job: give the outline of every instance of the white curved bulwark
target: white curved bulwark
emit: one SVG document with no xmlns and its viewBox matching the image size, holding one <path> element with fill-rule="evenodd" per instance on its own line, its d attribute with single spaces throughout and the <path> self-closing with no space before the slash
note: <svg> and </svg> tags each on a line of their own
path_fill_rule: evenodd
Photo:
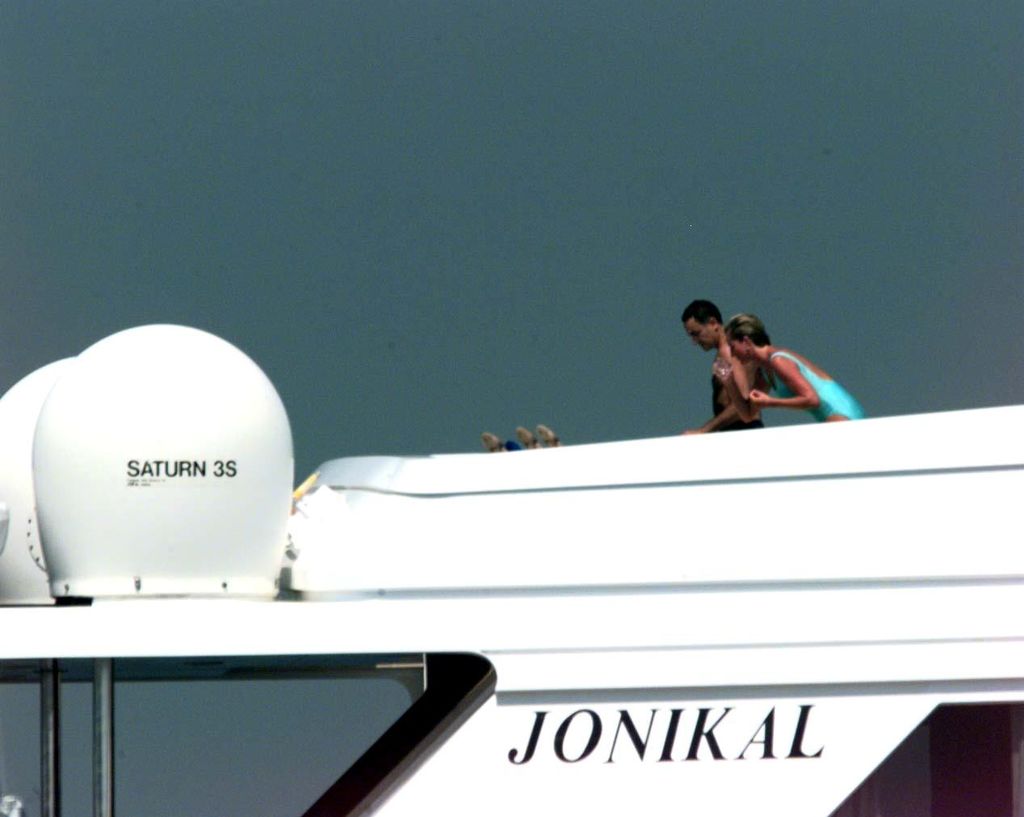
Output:
<svg viewBox="0 0 1024 817">
<path fill-rule="evenodd" d="M 707 435 L 516 452 L 498 456 L 471 455 L 337 460 L 322 467 L 317 486 L 299 508 L 309 522 L 293 525 L 292 537 L 301 554 L 293 570 L 292 588 L 308 595 L 487 588 L 695 586 L 728 583 L 830 582 L 1018 577 L 1023 573 L 1013 521 L 1017 497 L 1024 495 L 1024 442 L 1018 432 L 1024 409 L 1013 407 L 764 430 L 754 434 Z"/>
</svg>

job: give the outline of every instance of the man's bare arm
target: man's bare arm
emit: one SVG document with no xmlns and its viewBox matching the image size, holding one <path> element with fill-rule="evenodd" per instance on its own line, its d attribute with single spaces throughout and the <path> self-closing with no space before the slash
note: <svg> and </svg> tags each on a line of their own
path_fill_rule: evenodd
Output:
<svg viewBox="0 0 1024 817">
<path fill-rule="evenodd" d="M 700 427 L 683 431 L 682 434 L 692 434 L 709 433 L 717 431 L 721 428 L 735 422 L 740 419 L 739 413 L 735 406 L 730 404 Z"/>
</svg>

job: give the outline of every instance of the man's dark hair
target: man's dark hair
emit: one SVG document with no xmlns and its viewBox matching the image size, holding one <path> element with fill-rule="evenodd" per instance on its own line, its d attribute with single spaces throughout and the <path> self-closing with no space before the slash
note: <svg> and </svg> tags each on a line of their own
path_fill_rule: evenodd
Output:
<svg viewBox="0 0 1024 817">
<path fill-rule="evenodd" d="M 693 300 L 684 310 L 681 317 L 682 324 L 692 318 L 702 325 L 707 324 L 710 319 L 715 319 L 718 323 L 722 324 L 722 317 L 719 309 L 715 304 L 707 300 Z"/>
</svg>

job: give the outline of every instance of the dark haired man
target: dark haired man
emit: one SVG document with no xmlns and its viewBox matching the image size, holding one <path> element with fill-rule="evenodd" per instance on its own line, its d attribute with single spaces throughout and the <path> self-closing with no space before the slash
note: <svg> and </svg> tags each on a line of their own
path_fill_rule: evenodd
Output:
<svg viewBox="0 0 1024 817">
<path fill-rule="evenodd" d="M 731 367 L 736 366 L 735 380 L 745 394 L 746 383 L 754 383 L 755 387 L 767 391 L 767 384 L 757 368 L 733 360 L 724 330 L 721 313 L 715 304 L 706 300 L 695 300 L 684 309 L 681 318 L 684 329 L 693 342 L 705 351 L 717 351 L 712 366 L 712 397 L 713 417 L 701 427 L 684 431 L 685 434 L 740 430 L 764 427 L 759 415 L 748 422 L 742 420 L 737 409 L 732 403 L 728 390 L 724 388 L 717 371 L 727 373 Z"/>
</svg>

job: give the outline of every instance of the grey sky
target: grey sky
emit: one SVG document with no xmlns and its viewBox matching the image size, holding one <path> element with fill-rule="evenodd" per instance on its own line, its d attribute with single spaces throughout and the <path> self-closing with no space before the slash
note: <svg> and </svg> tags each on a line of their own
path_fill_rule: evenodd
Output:
<svg viewBox="0 0 1024 817">
<path fill-rule="evenodd" d="M 295 432 L 298 477 L 329 457 L 347 454 L 476 450 L 484 428 L 508 435 L 517 423 L 549 422 L 570 442 L 671 434 L 707 419 L 709 359 L 686 342 L 677 317 L 690 298 L 710 297 L 726 312 L 759 312 L 776 341 L 812 356 L 849 387 L 873 416 L 1024 402 L 1018 323 L 1024 293 L 1022 221 L 1024 8 L 1020 2 L 530 2 L 200 3 L 172 2 L 3 2 L 0 9 L 0 392 L 37 366 L 73 354 L 112 331 L 148 322 L 181 322 L 219 333 L 258 360 L 281 391 Z M 769 423 L 797 420 L 774 412 Z"/>
<path fill-rule="evenodd" d="M 400 683 L 386 677 L 297 677 L 294 672 L 272 680 L 164 681 L 119 682 L 115 692 L 116 790 L 117 812 L 135 817 L 189 814 L 228 817 L 273 817 L 302 814 L 410 704 L 413 696 Z M 26 817 L 36 817 L 40 814 L 39 691 L 37 683 L 11 683 L 7 677 L 0 686 L 0 794 L 15 794 L 24 802 Z M 61 813 L 67 817 L 87 817 L 92 811 L 92 685 L 63 682 L 61 688 Z"/>
</svg>

